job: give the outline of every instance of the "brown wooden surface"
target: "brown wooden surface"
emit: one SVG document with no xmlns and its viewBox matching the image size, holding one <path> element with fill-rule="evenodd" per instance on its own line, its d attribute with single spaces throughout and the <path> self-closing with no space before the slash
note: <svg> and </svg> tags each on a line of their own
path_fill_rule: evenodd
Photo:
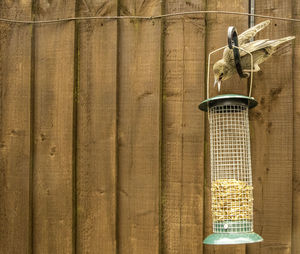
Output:
<svg viewBox="0 0 300 254">
<path fill-rule="evenodd" d="M 294 49 L 289 49 L 262 64 L 260 72 L 255 74 L 253 95 L 259 102 L 258 107 L 250 111 L 250 126 L 254 189 L 255 230 L 266 240 L 260 244 L 233 246 L 204 246 L 201 240 L 213 231 L 210 213 L 210 194 L 209 142 L 207 116 L 196 107 L 206 97 L 205 76 L 207 56 L 210 51 L 226 44 L 228 25 L 235 25 L 240 33 L 248 27 L 248 18 L 244 16 L 208 14 L 148 20 L 87 20 L 35 25 L 0 23 L 0 236 L 0 253 L 92 253 L 119 254 L 175 253 L 224 254 L 298 254 L 300 250 L 300 176 L 299 169 L 300 87 L 298 83 L 300 50 L 298 37 Z M 248 1 L 162 0 L 123 0 L 33 1 L 15 1 L 7 0 L 0 3 L 0 17 L 22 20 L 45 20 L 81 16 L 135 15 L 146 16 L 196 10 L 223 10 L 248 12 Z M 300 10 L 298 1 L 255 0 L 256 13 L 276 16 L 300 18 Z M 294 34 L 299 37 L 299 25 L 281 21 L 273 21 L 258 38 L 278 38 Z M 223 83 L 222 93 L 247 93 L 247 82 L 236 77 Z M 212 63 L 220 57 L 221 53 L 212 57 Z M 211 97 L 218 92 L 211 86 Z"/>
<path fill-rule="evenodd" d="M 188 17 L 167 19 L 164 25 L 164 48 L 163 102 L 162 163 L 163 167 L 162 180 L 162 253 L 202 253 L 203 225 L 203 196 L 204 154 L 203 148 L 204 142 L 204 116 L 198 109 L 198 104 L 204 97 L 204 83 L 205 53 L 204 49 L 205 37 L 205 29 L 204 16 L 197 17 L 192 16 Z M 173 1 L 166 1 L 165 13 L 171 13 L 185 11 L 200 10 L 205 8 L 205 1 L 200 0 L 191 2 Z"/>
<path fill-rule="evenodd" d="M 159 253 L 159 226 L 160 176 L 161 165 L 160 160 L 160 112 L 161 108 L 160 103 L 161 83 L 160 78 L 161 20 L 144 21 L 132 20 L 122 20 L 120 24 L 119 34 L 118 77 L 119 82 L 118 103 L 118 184 L 118 202 L 118 230 L 119 252 L 126 254 L 150 253 L 152 254 Z M 161 13 L 161 4 L 159 0 L 140 1 L 120 0 L 120 15 L 156 15 Z"/>
<path fill-rule="evenodd" d="M 2 23 L 0 25 L 0 253 L 29 253 L 31 246 L 31 155 L 30 142 L 31 130 L 31 105 L 30 101 L 31 95 L 31 27 L 27 26 Z M 31 0 L 20 2 L 2 1 L 0 5 L 0 16 L 8 18 L 31 19 Z"/>
<path fill-rule="evenodd" d="M 213 14 L 207 14 L 206 19 L 207 24 L 206 29 L 206 51 L 207 57 L 211 51 L 224 46 L 227 44 L 227 30 L 228 26 L 235 26 L 238 32 L 240 33 L 248 28 L 248 18 L 241 16 L 224 16 Z M 212 221 L 210 209 L 211 204 L 210 187 L 210 173 L 209 140 L 208 125 L 207 125 L 205 138 L 206 142 L 205 147 L 206 151 L 205 162 L 205 207 L 204 211 L 205 219 L 204 237 L 205 237 L 212 233 Z M 221 2 L 217 0 L 213 0 L 211 1 L 207 1 L 207 10 L 224 10 L 231 11 L 248 12 L 248 1 L 238 1 L 226 0 Z M 234 93 L 247 95 L 247 82 L 239 78 L 236 74 L 231 80 L 223 81 L 220 94 Z M 213 253 L 228 254 L 236 253 L 243 254 L 245 253 L 245 245 L 229 246 L 218 246 L 204 245 L 204 253 L 207 254 Z M 213 63 L 222 56 L 223 51 L 220 52 L 212 56 L 210 82 L 213 85 L 214 79 L 212 69 Z M 218 94 L 216 87 L 214 88 L 211 84 L 210 89 L 210 97 Z"/>
<path fill-rule="evenodd" d="M 260 253 L 291 253 L 292 211 L 292 185 L 293 153 L 293 105 L 292 48 L 282 54 L 277 56 L 273 56 L 272 59 L 261 65 L 262 72 L 258 73 L 255 76 L 253 95 L 260 104 L 254 110 L 250 111 L 251 115 L 252 135 L 252 157 L 254 192 L 254 215 L 255 231 L 261 235 L 264 239 L 263 243 L 255 245 L 249 245 L 247 248 L 247 253 L 255 254 Z M 283 16 L 291 16 L 292 12 L 292 7 L 291 2 L 287 1 L 281 2 L 256 0 L 255 7 L 255 11 L 259 14 Z M 261 32 L 257 38 L 267 38 L 274 39 L 284 37 L 292 34 L 292 27 L 291 23 L 272 21 L 268 28 Z M 257 23 L 262 20 L 256 19 Z"/>
<path fill-rule="evenodd" d="M 293 143 L 294 141 L 293 166 L 293 193 L 292 208 L 293 206 L 292 215 L 292 254 L 300 253 L 300 195 L 300 99 L 299 101 L 300 95 L 300 23 L 293 23 L 293 33 L 295 34 L 296 38 L 294 46 L 293 57 L 293 100 L 294 112 L 293 116 L 294 132 L 294 136 Z M 300 19 L 300 5 L 299 1 L 295 0 L 293 2 L 293 17 Z"/>
<path fill-rule="evenodd" d="M 117 179 L 116 172 L 116 125 L 117 59 L 117 21 L 110 21 L 96 20 L 94 21 L 82 22 L 78 23 L 78 74 L 78 89 L 77 94 L 78 98 L 77 145 L 77 224 L 77 253 L 100 253 L 115 253 L 116 249 L 116 183 Z M 80 1 L 79 16 L 117 15 L 117 1 Z"/>
<path fill-rule="evenodd" d="M 73 105 L 74 83 L 74 40 L 75 24 L 70 22 L 63 24 L 41 25 L 35 27 L 34 35 L 35 41 L 34 99 L 34 131 L 33 206 L 33 253 L 72 253 L 73 245 L 73 202 L 73 132 Z M 37 2 L 35 6 L 36 20 L 56 19 L 75 15 L 75 1 L 62 2 L 57 0 L 50 2 Z"/>
</svg>

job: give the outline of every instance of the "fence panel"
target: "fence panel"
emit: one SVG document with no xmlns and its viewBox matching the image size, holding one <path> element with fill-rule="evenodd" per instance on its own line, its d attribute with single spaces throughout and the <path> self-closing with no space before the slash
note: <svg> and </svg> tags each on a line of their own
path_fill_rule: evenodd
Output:
<svg viewBox="0 0 300 254">
<path fill-rule="evenodd" d="M 233 246 L 203 246 L 202 239 L 212 232 L 210 205 L 209 133 L 205 115 L 196 108 L 206 96 L 205 78 L 207 56 L 210 51 L 226 44 L 227 27 L 234 24 L 240 33 L 248 27 L 248 17 L 210 13 L 148 20 L 124 19 L 67 21 L 49 24 L 22 24 L 0 23 L 0 91 L 1 97 L 0 120 L 0 253 L 129 253 L 188 253 L 257 254 L 296 253 L 300 252 L 299 237 L 299 130 L 298 79 L 299 38 L 296 39 L 294 52 L 289 48 L 261 65 L 262 71 L 255 74 L 253 94 L 260 104 L 250 111 L 253 163 L 255 230 L 266 240 L 260 244 Z M 24 1 L 1 1 L 0 16 L 20 20 L 45 20 L 81 16 L 153 16 L 165 13 L 199 10 L 224 10 L 248 12 L 248 1 L 161 0 L 57 1 Z M 268 15 L 299 18 L 299 4 L 295 1 L 255 0 L 255 13 Z M 294 34 L 298 36 L 298 24 L 274 20 L 257 38 L 278 38 Z M 248 93 L 247 81 L 237 76 L 223 84 L 222 93 Z M 217 95 L 217 90 L 212 87 L 210 96 Z M 212 58 L 212 63 L 220 57 L 221 53 Z M 257 23 L 264 19 L 255 19 Z"/>
<path fill-rule="evenodd" d="M 163 126 L 162 141 L 163 146 L 162 153 L 162 163 L 163 167 L 162 178 L 162 247 L 163 253 L 202 253 L 203 223 L 203 201 L 204 167 L 204 116 L 198 109 L 198 105 L 204 97 L 205 67 L 205 24 L 204 15 L 198 17 L 193 16 L 167 19 L 164 23 L 163 88 L 163 115 L 162 122 Z M 190 2 L 174 1 L 167 0 L 165 4 L 165 13 L 199 10 L 205 8 L 205 1 L 199 0 Z"/>
<path fill-rule="evenodd" d="M 254 192 L 254 228 L 264 239 L 263 243 L 255 245 L 250 245 L 246 248 L 248 253 L 291 253 L 292 202 L 292 181 L 293 159 L 293 97 L 292 56 L 293 52 L 291 48 L 274 57 L 261 65 L 262 72 L 255 74 L 253 93 L 259 104 L 255 109 L 250 111 L 251 126 L 253 126 L 252 133 L 252 153 Z M 256 0 L 255 5 L 255 13 L 260 14 L 290 17 L 292 10 L 291 1 L 282 2 L 274 1 L 266 1 Z M 268 38 L 275 39 L 287 36 L 293 34 L 292 29 L 292 24 L 287 22 L 281 22 L 274 20 L 264 31 L 260 32 L 256 39 L 263 39 Z M 255 19 L 258 24 L 262 19 Z"/>
<path fill-rule="evenodd" d="M 240 33 L 248 28 L 248 18 L 243 16 L 224 16 L 216 14 L 207 14 L 206 23 L 206 53 L 207 57 L 211 51 L 226 45 L 227 43 L 227 30 L 228 26 L 235 26 Z M 209 141 L 208 126 L 207 124 L 205 143 L 206 141 L 205 167 L 206 171 L 205 178 L 205 208 L 204 212 L 205 222 L 205 237 L 212 232 L 211 204 L 210 187 L 211 187 L 210 170 Z M 207 2 L 207 10 L 222 10 L 242 12 L 248 12 L 248 1 L 235 1 L 229 0 L 223 1 L 213 0 Z M 230 80 L 223 82 L 223 86 L 221 88 L 221 93 L 227 93 L 247 94 L 247 80 L 241 80 L 237 75 Z M 235 246 L 214 246 L 204 245 L 204 252 L 206 254 L 214 253 L 227 254 L 235 253 L 244 254 L 245 252 L 245 246 L 241 245 Z M 223 52 L 221 50 L 220 52 L 212 56 L 210 80 L 210 84 L 214 83 L 214 78 L 212 70 L 212 67 L 215 61 L 222 57 Z M 218 94 L 216 87 L 215 88 L 211 85 L 210 91 L 210 98 Z"/>
<path fill-rule="evenodd" d="M 292 68 L 293 72 L 293 106 L 294 111 L 293 113 L 294 125 L 293 132 L 294 130 L 293 144 L 294 151 L 293 156 L 293 195 L 292 205 L 293 209 L 292 214 L 292 254 L 300 253 L 300 241 L 297 239 L 300 239 L 300 71 L 299 73 L 300 67 L 300 23 L 293 23 L 293 32 L 296 37 L 294 49 L 293 54 L 293 64 Z M 295 0 L 293 2 L 293 18 L 300 18 L 300 5 L 299 1 Z"/>
<path fill-rule="evenodd" d="M 73 104 L 74 82 L 75 22 L 36 25 L 34 32 L 35 46 L 34 97 L 34 122 L 33 189 L 33 253 L 72 253 L 73 247 L 73 164 L 74 160 L 73 153 Z M 60 1 L 44 2 L 40 1 L 35 3 L 36 20 L 42 20 L 57 19 L 75 15 L 75 1 Z"/>
<path fill-rule="evenodd" d="M 100 253 L 116 253 L 116 184 L 117 180 L 116 169 L 116 148 L 117 80 L 117 20 L 93 20 L 91 21 L 83 21 L 78 23 L 78 71 L 77 104 L 78 111 L 77 116 L 77 155 L 76 159 L 77 171 L 77 253 Z M 79 8 L 79 16 L 117 15 L 117 1 L 80 1 Z"/>
<path fill-rule="evenodd" d="M 31 178 L 31 127 L 31 119 L 32 115 L 31 108 L 31 39 L 32 31 L 31 26 L 26 26 L 19 24 L 1 23 L 0 28 L 0 137 L 0 241 L 0 253 L 28 253 L 31 248 L 31 189 L 32 185 Z M 31 19 L 31 0 L 14 2 L 10 1 L 2 1 L 0 5 L 0 16 L 15 19 Z"/>
<path fill-rule="evenodd" d="M 161 20 L 133 20 L 127 19 L 120 21 L 118 61 L 118 150 L 118 209 L 118 231 L 119 251 L 124 254 L 151 253 L 159 253 L 159 245 L 160 211 L 159 207 L 160 197 L 160 146 L 161 88 L 160 72 L 161 44 Z M 120 0 L 120 15 L 129 15 L 146 16 L 157 15 L 161 13 L 161 2 L 157 0 L 142 1 Z"/>
</svg>

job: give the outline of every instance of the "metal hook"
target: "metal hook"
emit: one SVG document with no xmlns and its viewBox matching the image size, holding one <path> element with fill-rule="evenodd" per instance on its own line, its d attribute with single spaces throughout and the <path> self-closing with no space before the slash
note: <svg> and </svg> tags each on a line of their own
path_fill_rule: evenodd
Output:
<svg viewBox="0 0 300 254">
<path fill-rule="evenodd" d="M 238 47 L 238 37 L 236 29 L 234 26 L 230 26 L 228 29 L 228 47 L 231 49 L 233 49 L 235 65 L 238 73 L 241 78 L 247 78 L 248 76 L 248 75 L 243 73 L 242 67 L 241 64 L 241 60 L 239 51 Z"/>
</svg>

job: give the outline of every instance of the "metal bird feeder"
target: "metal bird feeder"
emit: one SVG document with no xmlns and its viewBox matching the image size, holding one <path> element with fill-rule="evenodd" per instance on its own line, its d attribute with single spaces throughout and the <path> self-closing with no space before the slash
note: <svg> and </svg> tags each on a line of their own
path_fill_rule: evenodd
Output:
<svg viewBox="0 0 300 254">
<path fill-rule="evenodd" d="M 209 72 L 207 83 L 207 99 L 200 104 L 199 108 L 204 111 L 208 112 L 210 135 L 211 184 L 211 189 L 212 205 L 211 209 L 213 222 L 213 234 L 209 235 L 204 241 L 205 244 L 239 244 L 259 242 L 263 240 L 259 235 L 253 232 L 253 194 L 249 126 L 248 110 L 258 105 L 256 101 L 251 95 L 252 79 L 252 71 L 251 73 L 250 92 L 248 96 L 233 94 L 220 95 L 209 99 Z M 236 32 L 234 27 L 229 27 L 229 47 L 237 50 L 234 53 L 237 66 L 239 63 L 239 51 Z M 241 65 L 238 72 L 242 73 Z M 210 62 L 210 56 L 209 54 L 208 67 Z M 211 54 L 224 48 L 224 47 L 211 53 Z M 250 68 L 253 69 L 253 63 Z"/>
</svg>

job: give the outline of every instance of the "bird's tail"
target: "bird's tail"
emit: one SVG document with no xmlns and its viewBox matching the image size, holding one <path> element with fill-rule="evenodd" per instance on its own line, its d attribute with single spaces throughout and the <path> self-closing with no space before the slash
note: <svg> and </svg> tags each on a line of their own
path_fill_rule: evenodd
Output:
<svg viewBox="0 0 300 254">
<path fill-rule="evenodd" d="M 285 42 L 290 41 L 296 38 L 295 36 L 289 36 L 287 37 L 283 37 L 285 38 L 278 39 L 278 41 Z"/>
<path fill-rule="evenodd" d="M 286 37 L 276 40 L 272 44 L 274 51 L 274 55 L 279 56 L 284 54 L 290 50 L 291 45 L 291 41 L 295 39 L 295 36 L 289 36 L 287 37 Z"/>
<path fill-rule="evenodd" d="M 274 41 L 273 46 L 277 48 L 278 48 L 285 45 L 286 44 L 290 42 L 290 41 L 295 39 L 297 37 L 293 36 L 289 36 L 287 37 L 281 38 Z"/>
</svg>

